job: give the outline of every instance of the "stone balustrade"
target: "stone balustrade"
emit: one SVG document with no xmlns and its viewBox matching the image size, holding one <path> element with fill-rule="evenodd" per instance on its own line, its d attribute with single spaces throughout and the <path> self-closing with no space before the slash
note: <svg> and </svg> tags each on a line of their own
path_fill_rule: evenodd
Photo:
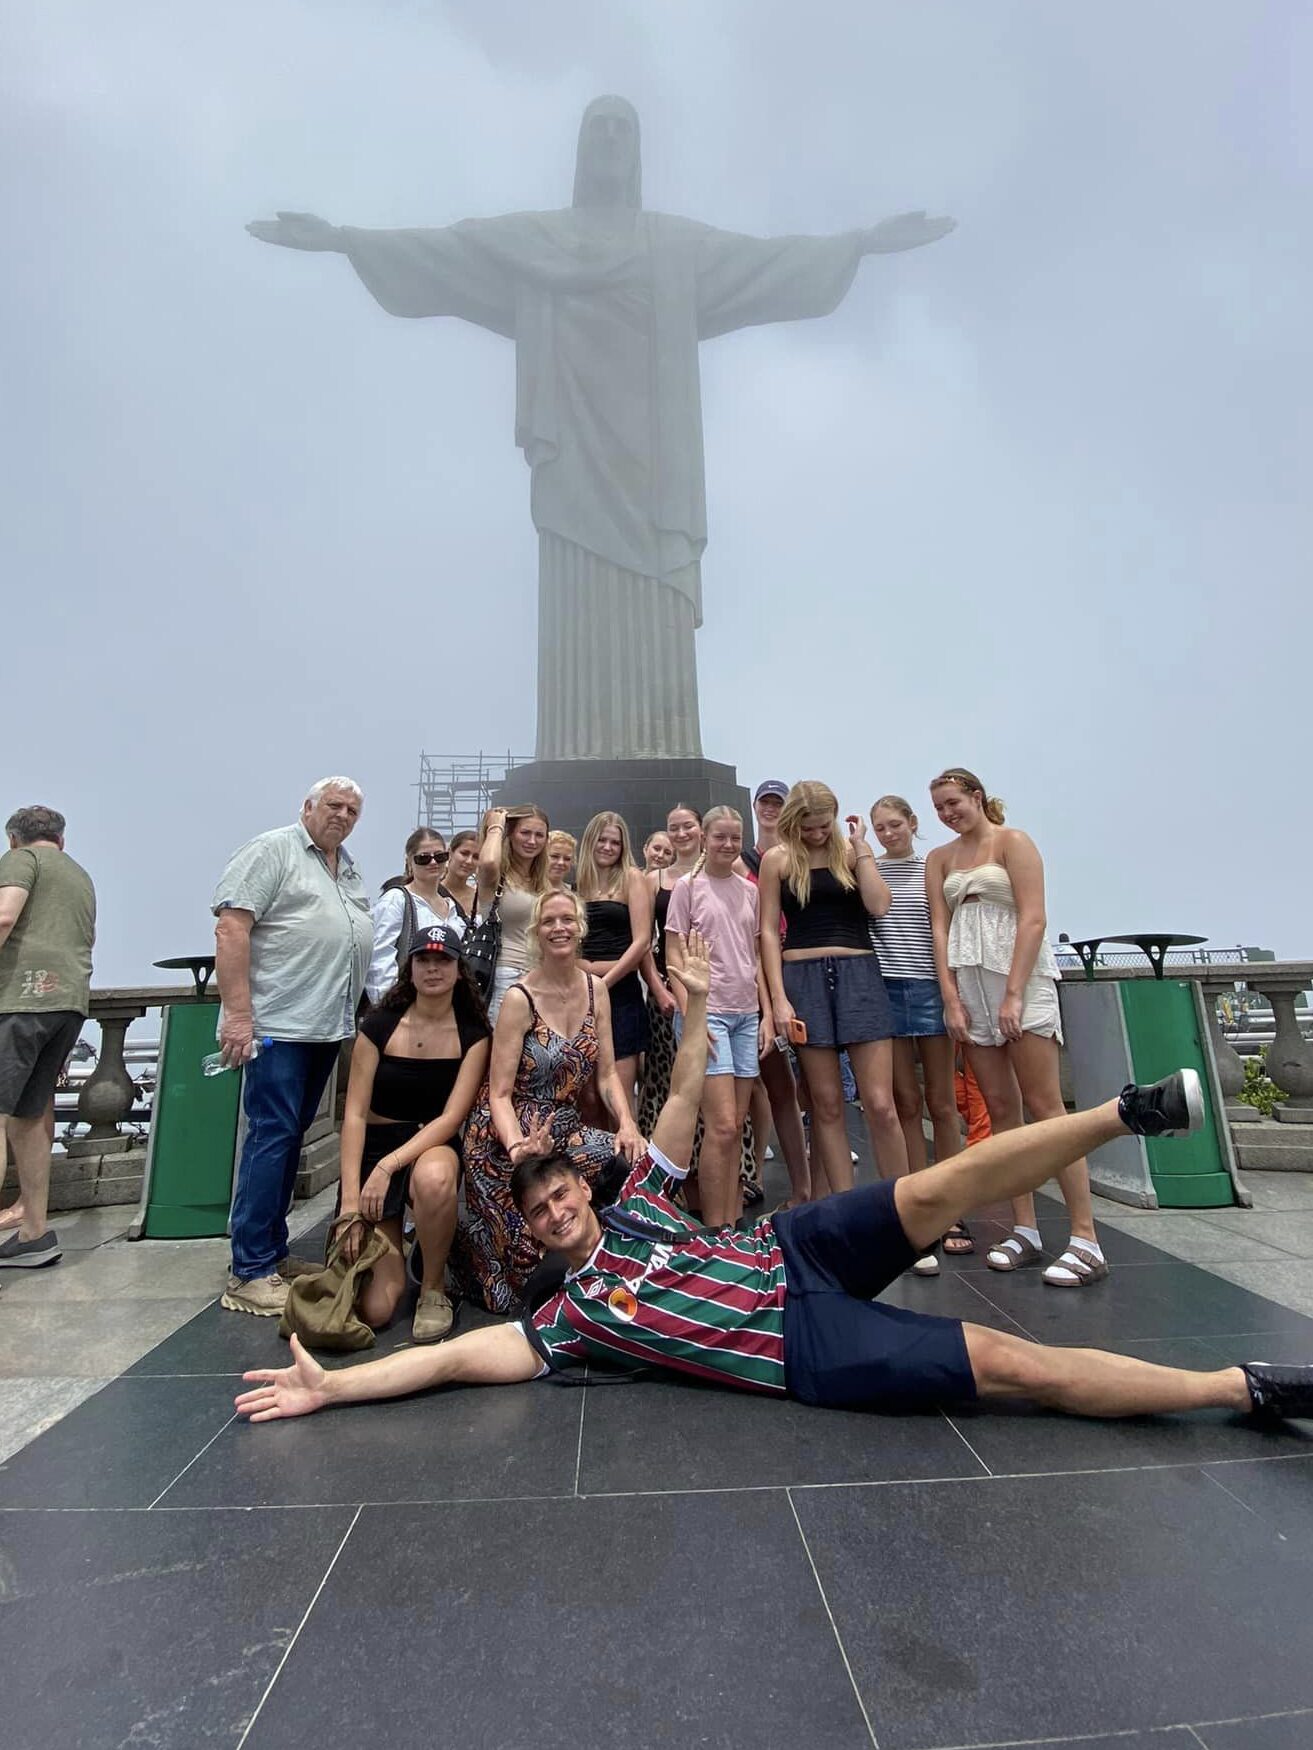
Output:
<svg viewBox="0 0 1313 1750">
<path fill-rule="evenodd" d="M 1240 1166 L 1259 1170 L 1313 1170 L 1313 1041 L 1302 1034 L 1296 1005 L 1300 996 L 1313 989 L 1313 961 L 1239 961 L 1226 962 L 1166 964 L 1165 977 L 1198 982 L 1206 1000 L 1203 1005 L 1209 1023 L 1213 1053 Z M 1240 985 L 1262 996 L 1272 1006 L 1275 1034 L 1264 1055 L 1264 1071 L 1286 1098 L 1276 1106 L 1272 1120 L 1263 1120 L 1255 1108 L 1237 1100 L 1245 1082 L 1244 1062 L 1224 1034 L 1218 1014 L 1218 998 L 1232 996 Z M 1154 977 L 1153 968 L 1146 962 L 1142 965 L 1094 968 L 1095 981 Z M 1083 970 L 1063 970 L 1063 981 L 1076 982 L 1088 976 Z"/>
<path fill-rule="evenodd" d="M 93 988 L 88 1019 L 101 1030 L 97 1061 L 80 1087 L 76 1099 L 75 1121 L 88 1127 L 85 1133 L 65 1140 L 52 1159 L 50 1208 L 54 1211 L 104 1204 L 136 1203 L 140 1195 L 146 1156 L 145 1139 L 132 1121 L 141 1116 L 136 1087 L 125 1060 L 126 1037 L 132 1022 L 175 1005 L 215 1000 L 212 993 L 201 998 L 193 985 Z M 298 1198 L 312 1195 L 337 1176 L 336 1073 L 306 1136 L 296 1190 Z M 4 1201 L 18 1192 L 12 1164 L 6 1171 L 0 1154 L 0 1177 L 4 1182 Z"/>
</svg>

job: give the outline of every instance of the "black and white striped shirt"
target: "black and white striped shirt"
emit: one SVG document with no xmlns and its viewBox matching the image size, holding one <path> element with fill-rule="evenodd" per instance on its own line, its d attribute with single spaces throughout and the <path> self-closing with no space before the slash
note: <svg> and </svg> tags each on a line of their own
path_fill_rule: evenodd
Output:
<svg viewBox="0 0 1313 1750">
<path fill-rule="evenodd" d="M 870 920 L 871 939 L 880 959 L 881 970 L 885 978 L 936 978 L 931 927 L 925 887 L 925 860 L 913 855 L 902 859 L 883 858 L 878 861 L 878 870 L 892 890 L 892 904 L 882 918 Z"/>
</svg>

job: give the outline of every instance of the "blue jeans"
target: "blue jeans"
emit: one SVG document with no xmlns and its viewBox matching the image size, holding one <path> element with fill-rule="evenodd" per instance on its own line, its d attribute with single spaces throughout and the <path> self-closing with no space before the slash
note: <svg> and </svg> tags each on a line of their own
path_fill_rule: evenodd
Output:
<svg viewBox="0 0 1313 1750">
<path fill-rule="evenodd" d="M 316 1113 L 339 1052 L 338 1043 L 303 1043 L 274 1040 L 245 1068 L 244 1109 L 247 1124 L 230 1221 L 233 1274 L 245 1281 L 268 1276 L 288 1253 L 287 1212 L 291 1205 L 302 1140 Z"/>
</svg>

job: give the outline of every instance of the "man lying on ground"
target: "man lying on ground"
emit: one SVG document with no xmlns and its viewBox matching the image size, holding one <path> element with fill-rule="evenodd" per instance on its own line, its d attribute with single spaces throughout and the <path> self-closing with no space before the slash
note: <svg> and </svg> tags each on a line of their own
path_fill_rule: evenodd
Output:
<svg viewBox="0 0 1313 1750">
<path fill-rule="evenodd" d="M 729 1386 L 795 1397 L 810 1404 L 900 1411 L 993 1397 L 1022 1397 L 1071 1414 L 1110 1417 L 1219 1407 L 1268 1416 L 1313 1416 L 1313 1366 L 1284 1367 L 1258 1362 L 1206 1372 L 1177 1369 L 1092 1349 L 1052 1348 L 974 1324 L 883 1305 L 873 1299 L 970 1210 L 1035 1190 L 1063 1166 L 1120 1135 L 1172 1136 L 1200 1128 L 1203 1093 L 1195 1071 L 1184 1069 L 1150 1087 L 1134 1086 L 1095 1109 L 1011 1130 L 918 1174 L 848 1191 L 762 1220 L 751 1231 L 698 1229 L 666 1196 L 667 1183 L 688 1171 L 707 1055 L 708 954 L 693 932 L 678 976 L 688 996 L 688 1016 L 666 1104 L 614 1207 L 597 1214 L 588 1185 L 537 1136 L 540 1152 L 517 1165 L 511 1188 L 537 1240 L 569 1266 L 561 1287 L 521 1321 L 477 1330 L 434 1348 L 408 1349 L 379 1360 L 327 1373 L 293 1338 L 293 1365 L 244 1375 L 255 1387 L 236 1398 L 237 1411 L 257 1422 L 303 1415 L 333 1405 L 388 1398 L 446 1384 L 513 1384 L 583 1363 L 672 1369 Z"/>
</svg>

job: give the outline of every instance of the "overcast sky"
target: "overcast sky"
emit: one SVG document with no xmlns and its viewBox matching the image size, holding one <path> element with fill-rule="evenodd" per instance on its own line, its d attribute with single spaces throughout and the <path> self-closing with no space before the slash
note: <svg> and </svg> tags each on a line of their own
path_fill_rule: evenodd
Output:
<svg viewBox="0 0 1313 1750">
<path fill-rule="evenodd" d="M 208 897 L 228 851 L 256 832 L 290 820 L 315 776 L 345 770 L 365 786 L 366 812 L 351 845 L 372 888 L 399 865 L 421 751 L 533 750 L 536 549 L 524 462 L 513 444 L 514 355 L 509 343 L 455 321 L 400 322 L 379 310 L 342 259 L 268 249 L 243 224 L 282 206 L 369 227 L 568 205 L 580 111 L 599 92 L 629 96 L 642 116 L 644 204 L 752 233 L 840 231 L 913 207 L 955 214 L 960 229 L 930 250 L 870 260 L 832 318 L 742 332 L 703 346 L 709 528 L 699 659 L 704 747 L 744 779 L 824 777 L 854 810 L 891 789 L 924 804 L 926 780 L 948 762 L 975 767 L 1045 854 L 1051 934 L 1166 926 L 1311 957 L 1309 747 L 1313 12 L 1300 4 L 861 3 L 437 0 L 3 1 L 0 180 L 8 263 L 0 293 L 0 560 L 4 574 L 3 805 L 54 803 L 101 894 L 96 983 L 143 981 L 156 957 L 208 948 Z M 501 652 L 494 680 L 460 654 L 492 638 Z"/>
</svg>

